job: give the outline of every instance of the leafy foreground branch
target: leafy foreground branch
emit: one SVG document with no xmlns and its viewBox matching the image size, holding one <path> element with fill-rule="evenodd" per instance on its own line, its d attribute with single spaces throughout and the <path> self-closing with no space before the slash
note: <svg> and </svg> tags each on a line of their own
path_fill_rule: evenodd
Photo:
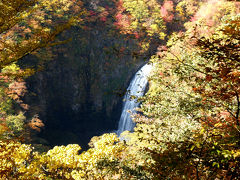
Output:
<svg viewBox="0 0 240 180">
<path fill-rule="evenodd" d="M 121 177 L 129 177 L 134 175 L 127 175 L 133 172 L 137 175 L 137 170 L 126 165 L 127 162 L 121 161 L 120 160 L 124 155 L 126 147 L 122 141 L 121 143 L 115 134 L 106 134 L 100 137 L 99 136 L 98 140 L 92 143 L 94 148 L 90 148 L 88 151 L 78 154 L 81 149 L 79 145 L 57 146 L 47 152 L 48 153 L 41 154 L 34 152 L 31 146 L 12 141 L 6 142 L 0 142 L 1 151 L 0 152 L 1 161 L 0 168 L 0 175 L 1 179 L 7 178 L 28 179 L 99 179 L 110 178 L 116 176 L 116 178 Z M 107 163 L 107 166 L 103 165 Z"/>
</svg>

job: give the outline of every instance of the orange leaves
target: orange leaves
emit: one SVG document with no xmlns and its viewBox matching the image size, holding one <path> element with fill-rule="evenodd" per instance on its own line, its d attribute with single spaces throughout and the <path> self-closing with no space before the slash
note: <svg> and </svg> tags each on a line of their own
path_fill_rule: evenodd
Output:
<svg viewBox="0 0 240 180">
<path fill-rule="evenodd" d="M 26 28 L 26 30 L 25 28 L 23 32 L 26 33 L 31 33 L 32 32 L 30 28 Z"/>
<path fill-rule="evenodd" d="M 230 76 L 234 77 L 238 78 L 236 77 L 240 77 L 240 71 L 236 70 L 235 70 L 230 73 L 229 74 Z"/>
<path fill-rule="evenodd" d="M 44 127 L 44 123 L 40 120 L 38 116 L 34 116 L 28 124 L 28 126 L 32 129 L 37 131 L 40 132 L 42 127 Z"/>
<path fill-rule="evenodd" d="M 10 130 L 7 126 L 5 120 L 4 123 L 1 119 L 0 122 L 0 136 L 6 132 L 10 131 Z"/>
<path fill-rule="evenodd" d="M 28 23 L 30 26 L 31 27 L 34 29 L 36 29 L 40 27 L 40 23 L 36 20 L 34 19 L 30 19 L 28 22 Z"/>
<path fill-rule="evenodd" d="M 10 82 L 10 78 L 8 76 L 0 74 L 0 83 L 5 82 L 5 83 L 9 83 Z"/>
<path fill-rule="evenodd" d="M 212 116 L 206 116 L 201 117 L 201 121 L 202 125 L 206 126 L 209 130 L 218 132 L 220 134 L 221 132 L 225 134 L 225 137 L 229 137 L 230 136 L 229 132 L 230 133 L 236 130 L 235 128 L 237 124 L 236 121 L 229 112 L 225 111 L 222 111 L 214 117 Z"/>
<path fill-rule="evenodd" d="M 9 85 L 9 90 L 8 94 L 13 97 L 16 97 L 18 99 L 20 97 L 25 96 L 23 95 L 27 92 L 26 83 L 24 82 L 18 82 L 16 81 L 12 83 Z"/>
<path fill-rule="evenodd" d="M 235 70 L 231 72 L 228 74 L 228 76 L 232 81 L 236 83 L 240 83 L 240 71 L 239 70 Z"/>
</svg>

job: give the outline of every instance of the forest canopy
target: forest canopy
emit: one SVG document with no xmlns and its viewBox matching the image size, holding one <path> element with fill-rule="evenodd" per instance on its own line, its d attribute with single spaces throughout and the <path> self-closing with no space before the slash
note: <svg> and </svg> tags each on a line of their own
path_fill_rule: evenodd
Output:
<svg viewBox="0 0 240 180">
<path fill-rule="evenodd" d="M 7 179 L 174 179 L 239 179 L 240 175 L 240 51 L 240 5 L 239 1 L 213 0 L 206 1 L 182 0 L 107 0 L 103 2 L 111 7 L 98 5 L 97 1 L 88 2 L 75 0 L 27 0 L 25 1 L 0 1 L 0 65 L 1 69 L 0 82 L 0 179 Z M 113 133 L 107 133 L 91 139 L 88 150 L 82 151 L 80 146 L 76 144 L 70 144 L 66 146 L 56 146 L 49 150 L 42 152 L 28 142 L 31 130 L 40 131 L 45 124 L 36 116 L 29 120 L 24 114 L 28 105 L 23 102 L 21 98 L 27 90 L 24 79 L 41 69 L 41 60 L 36 67 L 22 68 L 17 62 L 29 54 L 36 54 L 42 48 L 46 48 L 70 41 L 70 39 L 57 38 L 63 31 L 73 26 L 77 26 L 87 31 L 89 24 L 100 22 L 120 33 L 137 40 L 139 47 L 137 54 L 140 55 L 156 44 L 157 49 L 149 61 L 153 64 L 153 70 L 149 78 L 149 88 L 144 97 L 137 99 L 142 102 L 137 114 L 132 115 L 136 125 L 133 132 L 123 132 L 120 137 Z M 86 4 L 90 5 L 95 8 L 86 8 Z M 123 48 L 119 53 L 125 53 Z"/>
</svg>

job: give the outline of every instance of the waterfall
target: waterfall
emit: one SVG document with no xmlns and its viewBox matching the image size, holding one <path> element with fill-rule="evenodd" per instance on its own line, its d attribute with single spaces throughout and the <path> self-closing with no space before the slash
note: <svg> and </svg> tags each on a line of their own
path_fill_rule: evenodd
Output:
<svg viewBox="0 0 240 180">
<path fill-rule="evenodd" d="M 135 108 L 139 106 L 139 102 L 136 101 L 136 99 L 131 100 L 131 96 L 134 96 L 139 97 L 143 96 L 148 82 L 147 77 L 150 72 L 152 68 L 152 65 L 148 64 L 146 64 L 136 73 L 134 77 L 131 81 L 126 93 L 124 97 L 124 100 L 122 112 L 118 126 L 117 134 L 119 135 L 124 131 L 132 131 L 135 125 L 131 118 L 131 114 L 127 111 L 131 111 L 132 113 L 136 113 Z"/>
</svg>

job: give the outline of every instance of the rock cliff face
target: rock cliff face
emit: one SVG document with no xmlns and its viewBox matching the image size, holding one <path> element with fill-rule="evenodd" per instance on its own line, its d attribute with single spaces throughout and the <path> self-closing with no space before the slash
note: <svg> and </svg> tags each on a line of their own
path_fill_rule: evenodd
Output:
<svg viewBox="0 0 240 180">
<path fill-rule="evenodd" d="M 27 115 L 32 116 L 37 113 L 40 118 L 45 124 L 45 128 L 39 136 L 45 139 L 52 145 L 56 145 L 71 143 L 78 143 L 84 146 L 88 143 L 91 137 L 107 132 L 116 130 L 121 111 L 122 99 L 129 82 L 134 73 L 145 63 L 143 58 L 139 58 L 133 57 L 132 52 L 139 50 L 135 39 L 127 39 L 122 35 L 111 30 L 111 28 L 107 28 L 100 22 L 94 25 L 95 29 L 85 30 L 75 27 L 61 35 L 65 37 L 72 37 L 72 41 L 66 44 L 60 45 L 51 50 L 52 54 L 54 55 L 52 60 L 46 64 L 43 71 L 37 73 L 32 77 L 27 80 L 27 84 L 29 93 L 24 100 L 31 106 Z"/>
</svg>

